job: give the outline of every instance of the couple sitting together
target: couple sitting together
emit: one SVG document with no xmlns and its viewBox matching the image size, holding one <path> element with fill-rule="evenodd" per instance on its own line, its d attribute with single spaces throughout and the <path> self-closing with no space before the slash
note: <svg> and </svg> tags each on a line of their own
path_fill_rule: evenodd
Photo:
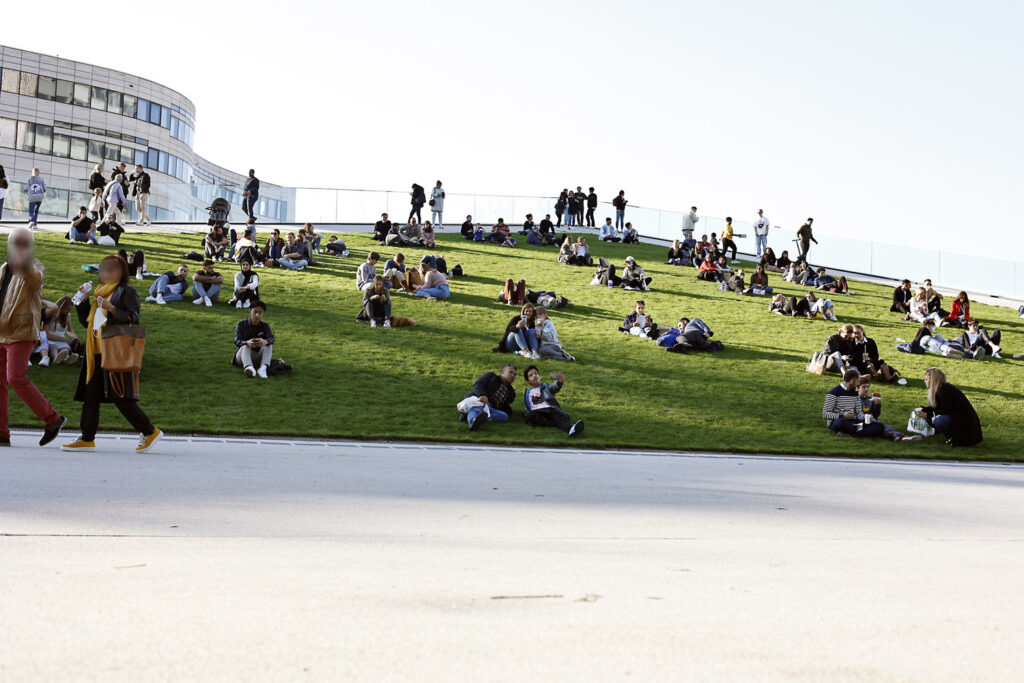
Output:
<svg viewBox="0 0 1024 683">
<path fill-rule="evenodd" d="M 574 244 L 570 235 L 566 237 L 560 248 L 557 260 L 561 263 L 566 265 L 593 266 L 593 258 L 585 237 L 579 236 Z"/>
<path fill-rule="evenodd" d="M 503 353 L 514 353 L 530 359 L 553 358 L 574 361 L 574 357 L 564 350 L 561 344 L 554 323 L 549 319 L 546 307 L 525 303 L 520 314 L 512 318 L 507 325 L 499 345 L 493 351 Z"/>
<path fill-rule="evenodd" d="M 633 311 L 625 317 L 623 325 L 619 328 L 620 332 L 654 340 L 661 346 L 670 352 L 681 353 L 691 350 L 696 350 L 713 352 L 723 350 L 725 346 L 719 341 L 709 341 L 714 333 L 702 319 L 680 318 L 676 327 L 660 328 L 655 324 L 652 316 L 646 313 L 645 301 L 637 300 Z"/>
<path fill-rule="evenodd" d="M 859 325 L 843 324 L 837 333 L 828 337 L 824 345 L 823 353 L 827 358 L 825 370 L 843 372 L 852 368 L 865 377 L 878 378 L 888 383 L 895 381 L 899 378 L 899 372 L 880 359 L 877 344 L 873 339 L 867 336 L 863 327 Z M 906 380 L 901 380 L 900 384 L 905 384 Z"/>
<path fill-rule="evenodd" d="M 457 406 L 461 420 L 466 421 L 470 430 L 477 430 L 484 420 L 502 423 L 510 420 L 511 406 L 515 399 L 515 391 L 513 384 L 517 374 L 516 365 L 508 364 L 501 369 L 500 373 L 488 372 L 478 378 L 469 393 Z M 524 393 L 524 402 L 526 409 L 523 414 L 524 420 L 530 425 L 556 427 L 572 437 L 581 434 L 585 425 L 582 420 L 573 421 L 562 409 L 555 395 L 562 390 L 566 378 L 562 372 L 550 373 L 555 382 L 543 383 L 538 368 L 531 365 L 526 370 L 525 375 L 528 386 Z"/>
<path fill-rule="evenodd" d="M 624 229 L 620 237 L 616 234 L 616 230 L 613 224 L 612 218 L 607 217 L 606 222 L 601 228 L 601 240 L 613 242 L 617 243 L 621 242 L 625 244 L 639 244 L 638 234 L 636 230 L 630 222 L 625 223 Z"/>
<path fill-rule="evenodd" d="M 631 291 L 650 291 L 649 286 L 652 280 L 632 256 L 627 256 L 621 277 L 615 275 L 615 266 L 603 257 L 599 259 L 599 266 L 590 284 L 594 286 L 605 286 L 611 288 L 618 287 Z"/>
</svg>

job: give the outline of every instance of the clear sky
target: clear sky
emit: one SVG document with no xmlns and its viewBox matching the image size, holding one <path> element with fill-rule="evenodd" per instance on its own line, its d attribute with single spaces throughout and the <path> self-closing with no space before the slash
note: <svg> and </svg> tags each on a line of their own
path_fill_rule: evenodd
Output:
<svg viewBox="0 0 1024 683">
<path fill-rule="evenodd" d="M 759 207 L 775 222 L 794 227 L 813 214 L 816 231 L 927 245 L 941 242 L 952 251 L 1015 251 L 1024 247 L 1015 204 L 1024 180 L 1024 137 L 1021 133 L 1024 3 L 919 1 L 803 2 L 643 0 L 620 2 L 365 1 L 217 2 L 132 3 L 123 5 L 123 39 L 113 39 L 109 5 L 88 13 L 81 1 L 50 0 L 40 10 L 4 8 L 0 43 L 120 69 L 177 88 L 197 106 L 196 151 L 213 161 L 239 171 L 254 166 L 265 181 L 291 185 L 398 189 L 442 178 L 451 192 L 547 195 L 569 185 L 595 185 L 603 199 L 624 188 L 634 204 L 677 210 L 695 203 L 703 214 L 751 219 Z"/>
</svg>

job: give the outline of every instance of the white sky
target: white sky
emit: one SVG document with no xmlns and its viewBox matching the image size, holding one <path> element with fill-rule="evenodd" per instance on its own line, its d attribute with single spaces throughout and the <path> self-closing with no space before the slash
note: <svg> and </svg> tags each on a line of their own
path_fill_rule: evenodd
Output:
<svg viewBox="0 0 1024 683">
<path fill-rule="evenodd" d="M 35 19 L 35 9 L 4 10 L 0 43 L 124 70 L 180 90 L 197 106 L 196 150 L 211 161 L 241 171 L 253 165 L 265 181 L 289 185 L 397 189 L 442 178 L 449 192 L 549 195 L 568 185 L 596 186 L 603 200 L 623 188 L 634 204 L 671 210 L 697 204 L 701 213 L 750 220 L 759 207 L 775 222 L 794 227 L 813 214 L 816 231 L 976 252 L 992 248 L 1010 258 L 1024 247 L 1012 199 L 1024 182 L 1024 137 L 1021 132 L 1024 3 L 916 1 L 796 2 L 633 0 L 629 2 L 435 1 L 148 2 L 122 5 L 126 40 L 111 40 L 110 5 L 89 14 L 80 1 L 50 0 Z"/>
</svg>

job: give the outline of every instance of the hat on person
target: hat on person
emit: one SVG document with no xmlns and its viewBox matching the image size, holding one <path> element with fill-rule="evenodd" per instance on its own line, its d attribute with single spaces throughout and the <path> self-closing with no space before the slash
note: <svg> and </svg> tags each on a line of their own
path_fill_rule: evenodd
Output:
<svg viewBox="0 0 1024 683">
<path fill-rule="evenodd" d="M 625 262 L 635 262 L 635 261 L 634 257 L 630 256 L 628 256 L 625 258 Z"/>
</svg>

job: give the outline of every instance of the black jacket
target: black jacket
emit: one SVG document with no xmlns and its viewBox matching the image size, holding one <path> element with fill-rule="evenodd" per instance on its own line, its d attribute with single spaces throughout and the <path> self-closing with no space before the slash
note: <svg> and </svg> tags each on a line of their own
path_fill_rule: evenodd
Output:
<svg viewBox="0 0 1024 683">
<path fill-rule="evenodd" d="M 837 352 L 842 356 L 849 356 L 853 357 L 856 353 L 855 346 L 852 339 L 845 339 L 837 333 L 830 336 L 826 341 L 823 349 L 827 356 Z"/>
<path fill-rule="evenodd" d="M 501 404 L 495 401 L 495 395 L 497 391 L 503 384 L 500 375 L 493 372 L 487 372 L 478 378 L 475 382 L 471 391 L 466 396 L 465 398 L 487 396 L 489 405 L 493 408 L 505 412 L 509 412 L 509 407 L 515 398 L 515 391 L 512 385 L 507 386 L 507 400 Z"/>
<path fill-rule="evenodd" d="M 522 320 L 522 315 L 520 314 L 515 316 L 510 320 L 502 337 L 496 349 L 497 352 L 506 353 L 510 352 L 506 347 L 505 343 L 507 339 L 508 335 L 516 331 L 518 323 Z M 535 325 L 532 321 L 528 326 L 527 330 L 535 330 Z"/>
<path fill-rule="evenodd" d="M 137 291 L 129 285 L 120 285 L 108 299 L 115 310 L 104 313 L 108 324 L 139 324 L 140 320 L 141 299 Z M 104 395 L 103 402 L 109 402 L 115 398 L 125 398 L 138 399 L 138 385 L 136 373 L 112 373 L 97 366 L 95 372 L 100 373 L 104 384 Z M 91 297 L 86 297 L 76 308 L 77 317 L 84 329 L 85 335 L 91 334 L 88 319 L 91 306 Z M 75 401 L 84 401 L 87 370 L 87 364 L 83 358 L 78 383 L 74 397 Z M 131 394 L 123 397 L 116 393 L 121 388 L 131 390 Z M 112 377 L 118 381 L 112 382 Z"/>
<path fill-rule="evenodd" d="M 587 197 L 587 204 L 588 208 L 592 209 L 596 209 L 598 204 L 598 198 L 596 193 L 590 193 Z"/>
<path fill-rule="evenodd" d="M 141 193 L 149 193 L 151 185 L 151 177 L 147 172 L 143 171 L 142 173 L 138 174 L 133 173 L 130 177 L 130 180 L 134 183 L 132 191 L 132 196 L 136 196 Z"/>
<path fill-rule="evenodd" d="M 259 179 L 254 176 L 246 179 L 242 190 L 249 192 L 249 197 L 258 198 L 259 195 L 260 183 Z"/>
<path fill-rule="evenodd" d="M 551 220 L 546 219 L 542 219 L 539 223 L 539 232 L 543 235 L 549 232 L 553 232 L 554 225 Z"/>
<path fill-rule="evenodd" d="M 418 184 L 412 185 L 411 205 L 422 207 L 426 202 L 426 197 L 424 188 Z"/>
<path fill-rule="evenodd" d="M 275 338 L 268 323 L 261 321 L 257 326 L 252 323 L 250 317 L 240 321 L 236 324 L 235 337 L 236 348 L 243 346 L 249 341 L 255 339 L 265 339 L 273 345 Z"/>
<path fill-rule="evenodd" d="M 952 426 L 949 438 L 954 446 L 970 446 L 982 442 L 983 436 L 979 417 L 967 397 L 956 387 L 947 383 L 936 394 L 936 407 L 929 406 L 924 408 L 930 423 L 935 416 L 946 415 L 952 419 Z"/>
<path fill-rule="evenodd" d="M 98 172 L 95 172 L 91 174 L 89 182 L 89 190 L 92 191 L 96 189 L 103 189 L 106 185 L 106 180 L 102 174 Z"/>
<path fill-rule="evenodd" d="M 901 286 L 899 286 L 894 289 L 892 297 L 892 305 L 890 309 L 891 312 L 904 312 L 898 308 L 898 305 L 908 306 L 913 294 L 912 290 L 906 290 Z"/>
</svg>

